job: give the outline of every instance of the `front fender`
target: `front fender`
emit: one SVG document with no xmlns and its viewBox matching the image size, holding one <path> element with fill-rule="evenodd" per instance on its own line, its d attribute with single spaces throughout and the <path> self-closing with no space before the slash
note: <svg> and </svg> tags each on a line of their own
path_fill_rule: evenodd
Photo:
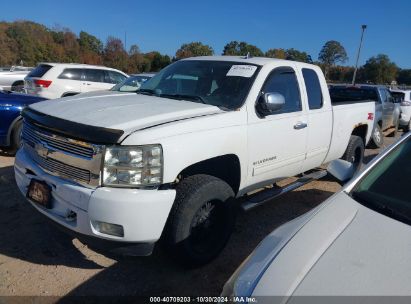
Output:
<svg viewBox="0 0 411 304">
<path fill-rule="evenodd" d="M 239 112 L 228 115 L 218 115 L 183 121 L 177 123 L 167 124 L 161 126 L 138 131 L 128 136 L 121 144 L 128 145 L 161 144 L 163 149 L 164 164 L 163 179 L 163 183 L 172 183 L 182 171 L 190 166 L 199 162 L 220 156 L 231 154 L 236 155 L 240 162 L 240 170 L 245 174 L 241 174 L 240 187 L 244 185 L 247 174 L 247 128 L 245 122 L 242 122 L 242 116 Z M 240 118 L 236 119 L 237 114 Z"/>
</svg>

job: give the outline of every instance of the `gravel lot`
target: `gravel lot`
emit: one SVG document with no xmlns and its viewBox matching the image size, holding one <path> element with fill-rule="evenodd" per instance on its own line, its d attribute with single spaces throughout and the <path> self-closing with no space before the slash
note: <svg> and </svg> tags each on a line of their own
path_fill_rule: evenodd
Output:
<svg viewBox="0 0 411 304">
<path fill-rule="evenodd" d="M 105 256 L 61 232 L 47 221 L 26 202 L 15 185 L 13 167 L 14 158 L 3 152 L 0 156 L 0 296 L 23 295 L 29 296 L 51 295 L 56 296 L 79 295 L 144 295 L 148 296 L 217 295 L 221 292 L 224 283 L 238 266 L 267 234 L 280 225 L 306 212 L 326 199 L 341 188 L 337 183 L 325 180 L 313 182 L 295 191 L 244 214 L 239 215 L 234 234 L 225 250 L 215 261 L 199 269 L 189 270 L 183 269 L 177 265 L 158 248 L 151 257 L 131 257 Z M 379 150 L 366 150 L 366 163 L 377 154 Z M 396 139 L 388 137 L 385 144 L 391 143 Z"/>
</svg>

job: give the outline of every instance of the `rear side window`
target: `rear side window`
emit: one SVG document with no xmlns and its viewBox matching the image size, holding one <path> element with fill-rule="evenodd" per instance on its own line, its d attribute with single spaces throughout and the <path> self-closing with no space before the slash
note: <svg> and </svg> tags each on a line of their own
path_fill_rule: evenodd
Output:
<svg viewBox="0 0 411 304">
<path fill-rule="evenodd" d="M 57 77 L 60 79 L 64 79 L 77 80 L 81 80 L 82 74 L 82 69 L 68 68 L 66 69 L 64 69 L 62 73 Z"/>
<path fill-rule="evenodd" d="M 352 102 L 355 101 L 368 101 L 370 100 L 375 101 L 379 101 L 376 90 L 372 88 L 368 89 L 369 88 L 347 87 L 333 87 L 328 91 L 330 91 L 330 95 L 332 103 Z"/>
<path fill-rule="evenodd" d="M 53 66 L 49 65 L 42 64 L 38 66 L 27 75 L 29 77 L 34 77 L 39 78 L 43 77 L 46 72 L 52 68 L 52 67 Z"/>
<path fill-rule="evenodd" d="M 292 68 L 286 67 L 281 67 L 275 69 L 269 76 L 263 88 L 263 93 L 278 93 L 284 96 L 285 104 L 281 111 L 275 114 L 295 112 L 302 111 L 300 94 L 299 87 L 295 72 Z"/>
<path fill-rule="evenodd" d="M 105 70 L 106 74 L 105 82 L 115 84 L 119 83 L 125 80 L 127 77 L 117 72 L 111 71 L 106 71 Z"/>
<path fill-rule="evenodd" d="M 323 104 L 323 98 L 322 94 L 321 87 L 317 73 L 313 70 L 304 68 L 302 71 L 306 88 L 308 98 L 309 108 L 310 110 L 322 108 Z"/>
<path fill-rule="evenodd" d="M 86 69 L 84 70 L 85 74 L 85 78 L 87 81 L 96 82 L 101 82 L 101 83 L 105 82 L 105 75 L 104 70 L 94 69 Z"/>
<path fill-rule="evenodd" d="M 405 98 L 405 93 L 399 92 L 391 92 L 392 96 L 395 96 L 393 97 L 397 98 L 401 100 L 404 100 Z"/>
</svg>

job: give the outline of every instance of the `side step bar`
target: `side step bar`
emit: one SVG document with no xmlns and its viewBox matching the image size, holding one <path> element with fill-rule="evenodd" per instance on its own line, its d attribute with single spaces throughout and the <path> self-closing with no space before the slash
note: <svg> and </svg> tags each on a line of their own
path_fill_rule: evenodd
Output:
<svg viewBox="0 0 411 304">
<path fill-rule="evenodd" d="M 297 180 L 283 187 L 275 187 L 260 191 L 254 194 L 248 195 L 247 194 L 245 202 L 241 204 L 241 208 L 245 211 L 248 211 L 269 201 L 282 195 L 286 193 L 294 190 L 312 181 L 320 179 L 327 175 L 327 170 L 320 170 L 303 176 Z"/>
</svg>

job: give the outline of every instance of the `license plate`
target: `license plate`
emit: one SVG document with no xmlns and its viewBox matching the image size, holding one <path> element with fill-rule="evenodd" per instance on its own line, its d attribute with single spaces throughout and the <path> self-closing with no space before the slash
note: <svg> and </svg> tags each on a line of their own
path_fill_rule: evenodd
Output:
<svg viewBox="0 0 411 304">
<path fill-rule="evenodd" d="M 27 197 L 34 202 L 44 207 L 49 209 L 52 208 L 51 203 L 51 187 L 44 182 L 33 179 L 32 179 L 28 188 Z"/>
</svg>

